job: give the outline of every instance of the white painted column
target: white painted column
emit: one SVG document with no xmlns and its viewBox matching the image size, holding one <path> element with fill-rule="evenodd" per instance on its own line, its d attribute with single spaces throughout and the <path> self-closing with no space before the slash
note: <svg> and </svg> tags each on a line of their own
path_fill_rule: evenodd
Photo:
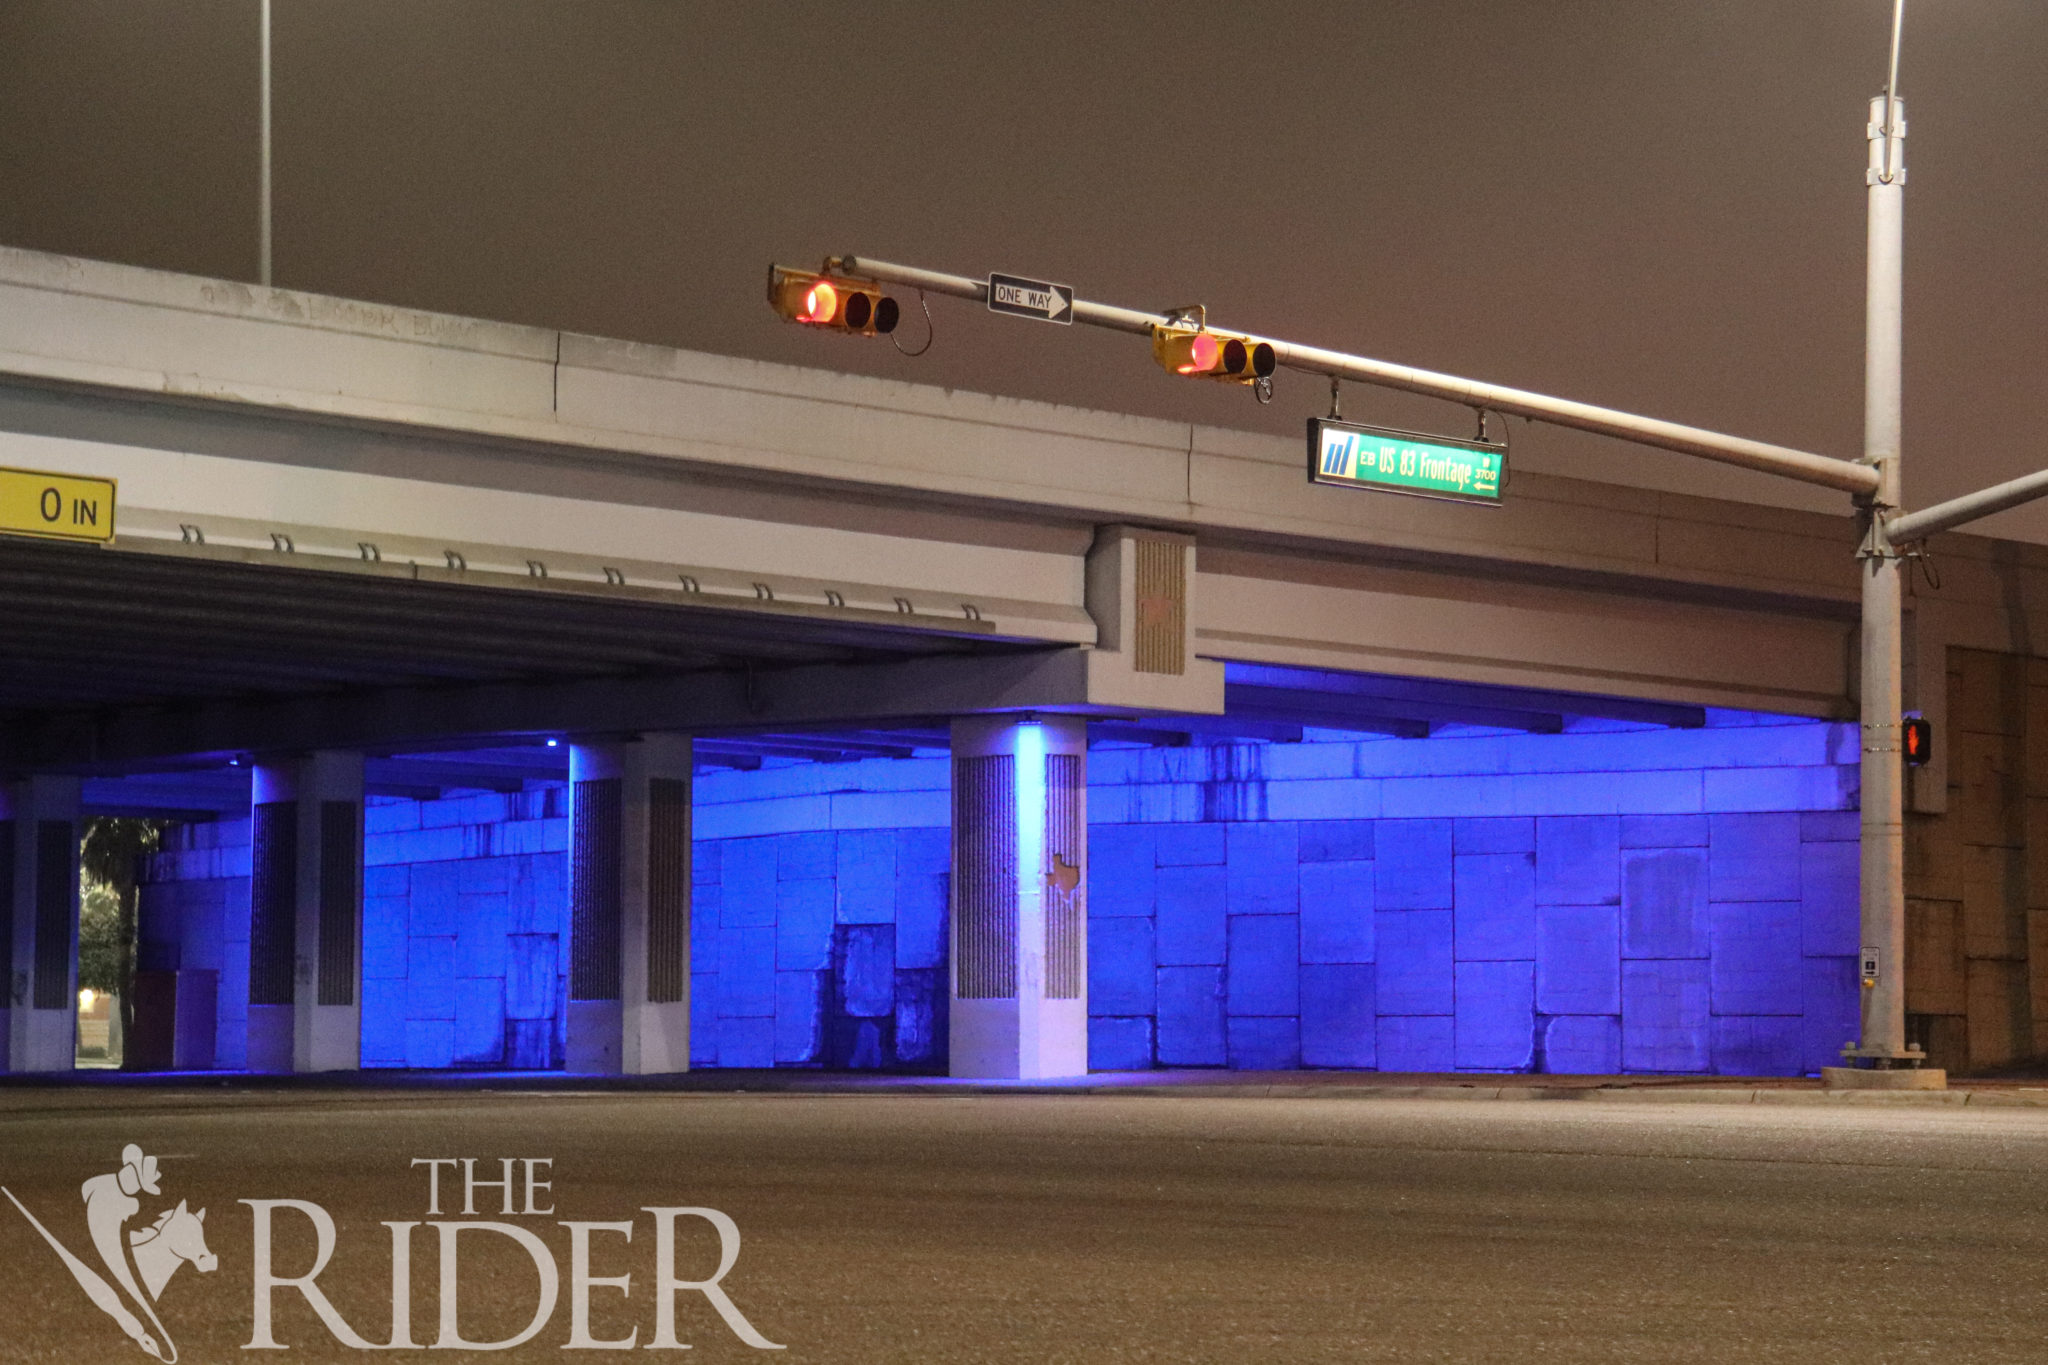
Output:
<svg viewBox="0 0 2048 1365">
<path fill-rule="evenodd" d="M 629 740 L 573 745 L 570 766 L 570 944 L 566 1065 L 570 1072 L 590 1074 L 662 1074 L 689 1069 L 692 746 L 687 735 L 659 734 Z"/>
<path fill-rule="evenodd" d="M 953 722 L 953 815 L 950 1075 L 963 1078 L 1030 1079 L 1081 1075 L 1087 1073 L 1086 838 L 1086 721 L 1066 716 L 979 716 Z"/>
<path fill-rule="evenodd" d="M 0 901 L 7 934 L 6 1001 L 7 1070 L 16 1073 L 70 1071 L 76 1058 L 79 903 L 80 784 L 76 778 L 38 776 L 0 787 Z"/>
<path fill-rule="evenodd" d="M 357 752 L 317 751 L 258 762 L 253 772 L 251 914 L 247 1070 L 263 1072 L 355 1070 L 360 1067 L 364 759 Z"/>
</svg>

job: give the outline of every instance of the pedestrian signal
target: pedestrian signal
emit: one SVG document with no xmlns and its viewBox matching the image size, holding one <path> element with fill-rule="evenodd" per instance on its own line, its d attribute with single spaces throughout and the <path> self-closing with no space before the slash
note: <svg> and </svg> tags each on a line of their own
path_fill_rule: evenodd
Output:
<svg viewBox="0 0 2048 1365">
<path fill-rule="evenodd" d="M 1904 720 L 1902 730 L 1902 749 L 1908 766 L 1917 767 L 1925 765 L 1931 756 L 1932 734 L 1930 721 L 1919 717 L 1909 717 Z"/>
</svg>

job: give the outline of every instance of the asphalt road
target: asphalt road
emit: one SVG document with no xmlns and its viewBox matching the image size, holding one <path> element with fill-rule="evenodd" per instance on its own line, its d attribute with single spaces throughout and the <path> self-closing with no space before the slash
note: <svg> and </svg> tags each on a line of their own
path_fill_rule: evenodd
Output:
<svg viewBox="0 0 2048 1365">
<path fill-rule="evenodd" d="M 2048 1111 L 1540 1102 L 1066 1096 L 869 1096 L 69 1090 L 0 1091 L 0 1181 L 85 1261 L 93 1261 L 79 1182 L 117 1168 L 126 1142 L 160 1158 L 162 1196 L 140 1196 L 145 1219 L 178 1198 L 209 1211 L 204 1234 L 218 1271 L 180 1270 L 156 1306 L 184 1361 L 351 1360 L 295 1290 L 278 1291 L 274 1332 L 288 1353 L 251 1355 L 254 1198 L 311 1200 L 333 1214 L 338 1249 L 317 1282 L 343 1320 L 375 1343 L 391 1334 L 391 1221 L 431 1221 L 422 1158 L 477 1158 L 480 1178 L 504 1157 L 552 1159 L 533 1202 L 551 1217 L 505 1217 L 496 1189 L 481 1192 L 477 1216 L 533 1229 L 560 1282 L 560 1303 L 530 1343 L 478 1360 L 570 1359 L 572 1256 L 562 1220 L 635 1221 L 634 1235 L 591 1233 L 591 1275 L 632 1274 L 631 1290 L 591 1289 L 591 1336 L 652 1338 L 657 1241 L 650 1206 L 710 1206 L 732 1216 L 743 1244 L 723 1287 L 749 1324 L 788 1351 L 767 1356 L 741 1343 L 698 1292 L 677 1295 L 676 1334 L 704 1361 L 2037 1361 L 2048 1357 Z M 148 1360 L 90 1300 L 24 1217 L 0 1200 L 0 1359 L 70 1362 Z M 506 1337 L 532 1318 L 541 1274 L 509 1235 L 471 1232 L 459 1236 L 460 1331 L 473 1341 Z M 441 1231 L 412 1230 L 412 1340 L 436 1340 Z M 314 1255 L 307 1214 L 273 1212 L 275 1273 L 303 1275 Z M 710 1274 L 718 1252 L 711 1222 L 678 1216 L 675 1274 Z M 460 1168 L 443 1168 L 442 1214 L 461 1214 Z"/>
</svg>

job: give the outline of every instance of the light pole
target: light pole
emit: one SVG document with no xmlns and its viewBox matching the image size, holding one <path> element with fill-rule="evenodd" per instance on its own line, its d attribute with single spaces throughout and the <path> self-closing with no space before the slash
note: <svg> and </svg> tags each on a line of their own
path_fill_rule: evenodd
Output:
<svg viewBox="0 0 2048 1365">
<path fill-rule="evenodd" d="M 259 282 L 268 288 L 272 283 L 272 215 L 271 78 L 271 0 L 260 0 L 259 216 Z"/>
</svg>

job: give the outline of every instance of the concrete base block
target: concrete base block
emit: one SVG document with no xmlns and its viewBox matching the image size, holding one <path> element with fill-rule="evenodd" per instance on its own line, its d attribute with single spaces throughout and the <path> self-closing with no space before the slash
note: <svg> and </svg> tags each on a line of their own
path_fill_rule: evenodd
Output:
<svg viewBox="0 0 2048 1365">
<path fill-rule="evenodd" d="M 246 1031 L 247 1043 L 244 1070 L 262 1073 L 290 1073 L 293 1069 L 294 1009 L 292 1005 L 253 1005 L 248 1006 Z"/>
<path fill-rule="evenodd" d="M 568 1010 L 565 1068 L 570 1074 L 622 1075 L 623 1007 L 621 1002 L 570 1000 Z"/>
<path fill-rule="evenodd" d="M 1821 1073 L 1825 1088 L 1833 1090 L 1947 1090 L 1946 1071 L 1940 1068 L 1871 1069 L 1848 1067 L 1823 1067 Z"/>
</svg>

